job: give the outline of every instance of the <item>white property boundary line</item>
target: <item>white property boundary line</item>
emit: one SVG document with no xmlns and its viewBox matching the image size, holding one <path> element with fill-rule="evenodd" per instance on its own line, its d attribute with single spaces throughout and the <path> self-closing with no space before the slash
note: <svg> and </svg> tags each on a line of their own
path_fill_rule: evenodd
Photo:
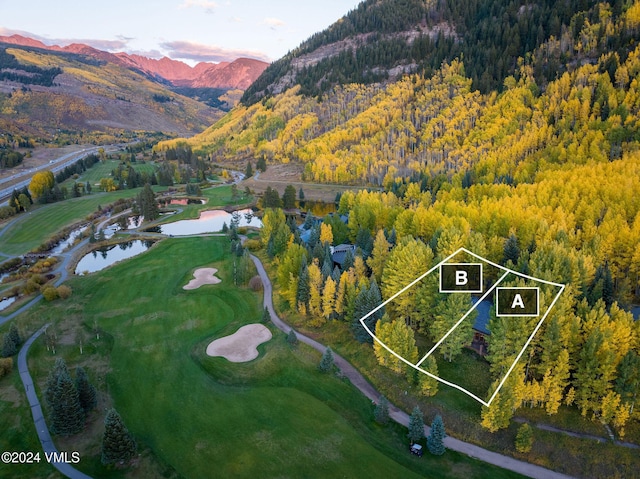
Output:
<svg viewBox="0 0 640 479">
<path fill-rule="evenodd" d="M 409 366 L 441 382 L 466 394 L 487 407 L 491 404 L 529 345 L 544 321 L 564 290 L 566 285 L 553 282 L 530 276 L 504 267 L 482 257 L 464 248 L 460 248 L 417 278 L 365 315 L 359 320 L 364 329 L 370 334 L 375 341 L 400 360 Z M 560 289 L 529 337 L 521 350 L 489 400 L 485 401 L 463 387 L 439 377 L 419 367 L 435 350 L 481 302 L 484 298 L 500 284 L 509 273 L 534 281 L 558 287 Z M 414 365 L 391 349 L 372 332 L 366 324 L 365 320 L 422 280 L 449 260 L 462 252 L 466 253 L 479 260 L 489 264 L 505 272 L 502 276 L 443 337 L 421 360 Z"/>
</svg>

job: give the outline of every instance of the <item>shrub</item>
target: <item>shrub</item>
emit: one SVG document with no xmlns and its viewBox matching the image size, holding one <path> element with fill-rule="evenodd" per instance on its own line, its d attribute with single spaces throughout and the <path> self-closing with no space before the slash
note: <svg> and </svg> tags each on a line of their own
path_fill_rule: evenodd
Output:
<svg viewBox="0 0 640 479">
<path fill-rule="evenodd" d="M 254 291 L 258 291 L 262 290 L 263 286 L 262 280 L 261 279 L 259 275 L 256 275 L 251 278 L 248 284 L 251 290 Z"/>
<path fill-rule="evenodd" d="M 58 291 L 55 287 L 51 286 L 47 286 L 47 287 L 43 289 L 42 294 L 44 298 L 48 301 L 52 301 L 58 298 L 59 296 Z"/>
<path fill-rule="evenodd" d="M 262 246 L 262 242 L 258 239 L 247 239 L 244 244 L 245 248 L 246 248 L 251 251 L 258 251 Z"/>
<path fill-rule="evenodd" d="M 10 374 L 12 370 L 13 366 L 13 358 L 9 357 L 5 358 L 1 358 L 0 361 L 0 378 L 1 378 Z"/>
<path fill-rule="evenodd" d="M 69 286 L 65 285 L 60 285 L 57 289 L 57 293 L 60 298 L 62 299 L 66 299 L 70 297 L 72 293 L 72 289 Z"/>
</svg>

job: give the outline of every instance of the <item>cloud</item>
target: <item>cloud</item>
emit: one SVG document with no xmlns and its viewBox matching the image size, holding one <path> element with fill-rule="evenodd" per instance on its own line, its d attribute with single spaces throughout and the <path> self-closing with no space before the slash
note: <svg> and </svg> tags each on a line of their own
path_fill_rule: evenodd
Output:
<svg viewBox="0 0 640 479">
<path fill-rule="evenodd" d="M 180 9 L 186 9 L 194 7 L 199 7 L 204 9 L 206 13 L 213 13 L 213 10 L 219 6 L 216 2 L 205 0 L 185 0 L 177 7 Z"/>
<path fill-rule="evenodd" d="M 61 39 L 57 40 L 61 45 L 65 45 L 73 43 L 78 43 L 85 44 L 100 50 L 112 52 L 118 52 L 123 50 L 127 48 L 128 41 L 120 40 L 111 40 L 89 39 Z"/>
<path fill-rule="evenodd" d="M 269 62 L 269 57 L 263 52 L 248 50 L 243 50 L 223 48 L 216 45 L 205 45 L 193 42 L 180 41 L 160 43 L 160 47 L 166 49 L 170 58 L 177 59 L 186 59 L 198 61 L 213 62 L 232 61 L 240 57 L 246 57 Z"/>
<path fill-rule="evenodd" d="M 271 17 L 266 17 L 261 23 L 262 25 L 266 25 L 275 30 L 277 28 L 285 25 L 285 22 L 277 18 Z"/>
<path fill-rule="evenodd" d="M 239 17 L 235 16 L 236 17 L 231 17 L 229 18 L 229 22 L 234 23 L 242 23 L 243 21 L 243 19 Z"/>
</svg>

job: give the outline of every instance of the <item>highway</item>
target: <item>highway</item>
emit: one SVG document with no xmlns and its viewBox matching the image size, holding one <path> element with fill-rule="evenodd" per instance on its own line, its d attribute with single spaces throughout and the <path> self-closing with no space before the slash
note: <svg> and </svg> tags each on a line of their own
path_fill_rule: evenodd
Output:
<svg viewBox="0 0 640 479">
<path fill-rule="evenodd" d="M 18 173 L 6 178 L 0 179 L 0 205 L 5 205 L 10 197 L 14 189 L 21 189 L 25 186 L 28 186 L 32 177 L 37 171 L 51 170 L 54 174 L 75 163 L 79 160 L 91 154 L 98 152 L 99 148 L 104 148 L 106 152 L 111 152 L 120 149 L 123 145 L 114 145 L 108 147 L 96 146 L 83 149 L 79 151 L 66 154 L 55 159 L 46 164 L 33 168 L 26 172 Z"/>
</svg>

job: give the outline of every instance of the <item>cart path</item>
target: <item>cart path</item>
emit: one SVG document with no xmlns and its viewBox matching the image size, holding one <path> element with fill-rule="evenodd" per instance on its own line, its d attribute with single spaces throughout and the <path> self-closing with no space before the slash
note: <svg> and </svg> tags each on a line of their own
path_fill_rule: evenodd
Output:
<svg viewBox="0 0 640 479">
<path fill-rule="evenodd" d="M 510 470 L 529 477 L 541 479 L 569 479 L 573 477 L 498 453 L 490 451 L 479 446 L 450 437 L 446 437 L 444 441 L 446 447 L 450 449 L 467 455 L 475 459 L 495 465 L 502 468 Z M 377 403 L 380 394 L 364 377 L 359 371 L 340 355 L 333 351 L 335 363 L 352 384 L 357 388 L 368 398 Z M 293 328 L 280 319 L 274 310 L 272 296 L 272 284 L 259 258 L 254 255 L 250 255 L 256 267 L 263 284 L 264 300 L 264 306 L 269 311 L 273 324 L 285 333 L 289 333 Z M 389 414 L 392 419 L 403 426 L 408 426 L 409 420 L 409 415 L 390 403 L 389 408 Z M 298 340 L 312 347 L 322 353 L 327 349 L 324 345 L 300 333 L 296 332 Z M 424 431 L 426 437 L 430 432 L 430 428 L 425 425 Z"/>
<path fill-rule="evenodd" d="M 30 347 L 39 336 L 44 333 L 49 324 L 46 324 L 33 334 L 26 342 L 21 349 L 18 356 L 18 369 L 20 377 L 23 383 L 31 410 L 37 434 L 45 454 L 58 454 L 59 452 L 54 445 L 45 420 L 41 406 L 36 393 L 32 378 L 29 372 L 27 364 L 27 356 Z M 69 463 L 51 461 L 50 464 L 67 477 L 73 479 L 91 479 L 91 477 L 74 468 Z"/>
</svg>

